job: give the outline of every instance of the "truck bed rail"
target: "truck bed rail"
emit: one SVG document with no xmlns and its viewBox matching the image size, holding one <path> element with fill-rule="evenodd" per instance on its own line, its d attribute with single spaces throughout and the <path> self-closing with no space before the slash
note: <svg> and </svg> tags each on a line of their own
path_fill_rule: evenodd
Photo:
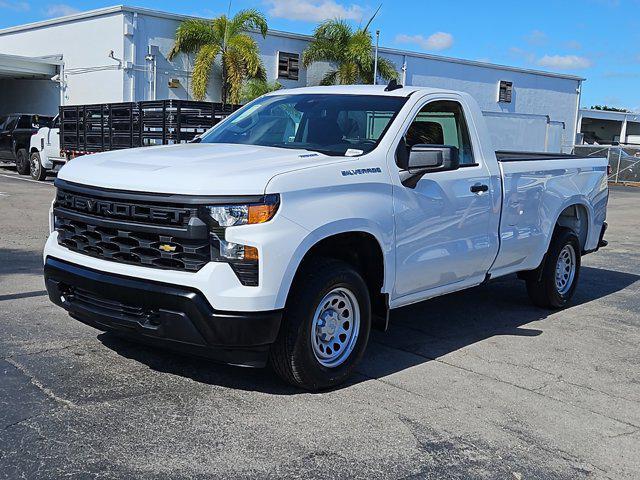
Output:
<svg viewBox="0 0 640 480">
<path fill-rule="evenodd" d="M 533 161 L 548 160 L 578 159 L 583 157 L 571 154 L 540 152 L 529 152 L 507 151 L 495 151 L 496 157 L 499 162 Z"/>
</svg>

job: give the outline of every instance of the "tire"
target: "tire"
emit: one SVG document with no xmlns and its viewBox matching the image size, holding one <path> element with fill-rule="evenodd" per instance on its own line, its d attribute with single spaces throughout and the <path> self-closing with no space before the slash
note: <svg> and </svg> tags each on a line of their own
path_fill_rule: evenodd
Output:
<svg viewBox="0 0 640 480">
<path fill-rule="evenodd" d="M 46 179 L 47 175 L 47 169 L 42 166 L 40 156 L 38 152 L 33 152 L 30 156 L 30 163 L 29 161 L 30 169 L 30 173 L 31 177 L 35 180 L 42 181 Z"/>
<path fill-rule="evenodd" d="M 530 274 L 527 278 L 526 283 L 529 296 L 534 305 L 544 308 L 557 309 L 564 308 L 572 298 L 578 283 L 581 261 L 580 241 L 572 230 L 565 228 L 558 228 L 554 234 L 549 248 L 541 266 Z"/>
<path fill-rule="evenodd" d="M 16 151 L 16 166 L 17 170 L 20 175 L 28 175 L 30 172 L 30 164 L 28 154 L 26 149 L 21 148 Z"/>
<path fill-rule="evenodd" d="M 367 285 L 358 272 L 346 263 L 331 259 L 319 259 L 308 263 L 296 278 L 288 299 L 279 335 L 270 352 L 270 363 L 278 375 L 287 382 L 297 387 L 312 391 L 324 390 L 335 387 L 346 381 L 362 358 L 368 342 L 371 326 L 371 303 Z"/>
</svg>

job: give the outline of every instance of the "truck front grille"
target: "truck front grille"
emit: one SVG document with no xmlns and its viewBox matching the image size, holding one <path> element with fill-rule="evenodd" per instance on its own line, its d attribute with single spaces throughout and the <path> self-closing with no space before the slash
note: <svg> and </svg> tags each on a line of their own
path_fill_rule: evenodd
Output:
<svg viewBox="0 0 640 480">
<path fill-rule="evenodd" d="M 115 262 L 164 269 L 196 272 L 211 260 L 211 247 L 207 227 L 197 216 L 197 207 L 192 206 L 156 204 L 108 198 L 103 195 L 80 194 L 59 189 L 54 206 L 55 228 L 58 234 L 58 243 L 73 251 L 94 257 Z"/>
</svg>

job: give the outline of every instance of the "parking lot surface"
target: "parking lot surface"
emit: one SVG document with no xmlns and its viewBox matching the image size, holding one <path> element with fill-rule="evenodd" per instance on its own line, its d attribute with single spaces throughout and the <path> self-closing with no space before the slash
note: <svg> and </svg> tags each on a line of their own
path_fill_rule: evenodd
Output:
<svg viewBox="0 0 640 480">
<path fill-rule="evenodd" d="M 351 384 L 330 392 L 312 395 L 284 386 L 272 371 L 231 368 L 134 344 L 82 325 L 50 303 L 43 288 L 41 252 L 48 232 L 47 213 L 54 191 L 51 183 L 28 182 L 8 167 L 0 171 L 0 478 L 349 478 L 464 478 L 511 479 L 640 478 L 640 189 L 612 188 L 609 209 L 608 248 L 584 258 L 580 281 L 572 307 L 555 313 L 530 306 L 523 283 L 512 277 L 393 312 L 388 333 L 374 333 L 368 352 Z"/>
</svg>

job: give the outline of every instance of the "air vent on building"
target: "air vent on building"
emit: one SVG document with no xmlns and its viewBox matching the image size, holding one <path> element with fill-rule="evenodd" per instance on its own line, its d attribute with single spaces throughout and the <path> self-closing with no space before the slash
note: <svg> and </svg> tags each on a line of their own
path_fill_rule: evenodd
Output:
<svg viewBox="0 0 640 480">
<path fill-rule="evenodd" d="M 500 81 L 499 88 L 498 102 L 503 103 L 511 103 L 512 99 L 513 82 L 505 81 Z"/>
<path fill-rule="evenodd" d="M 278 52 L 278 78 L 283 78 L 293 80 L 299 80 L 299 54 L 293 53 Z"/>
</svg>

